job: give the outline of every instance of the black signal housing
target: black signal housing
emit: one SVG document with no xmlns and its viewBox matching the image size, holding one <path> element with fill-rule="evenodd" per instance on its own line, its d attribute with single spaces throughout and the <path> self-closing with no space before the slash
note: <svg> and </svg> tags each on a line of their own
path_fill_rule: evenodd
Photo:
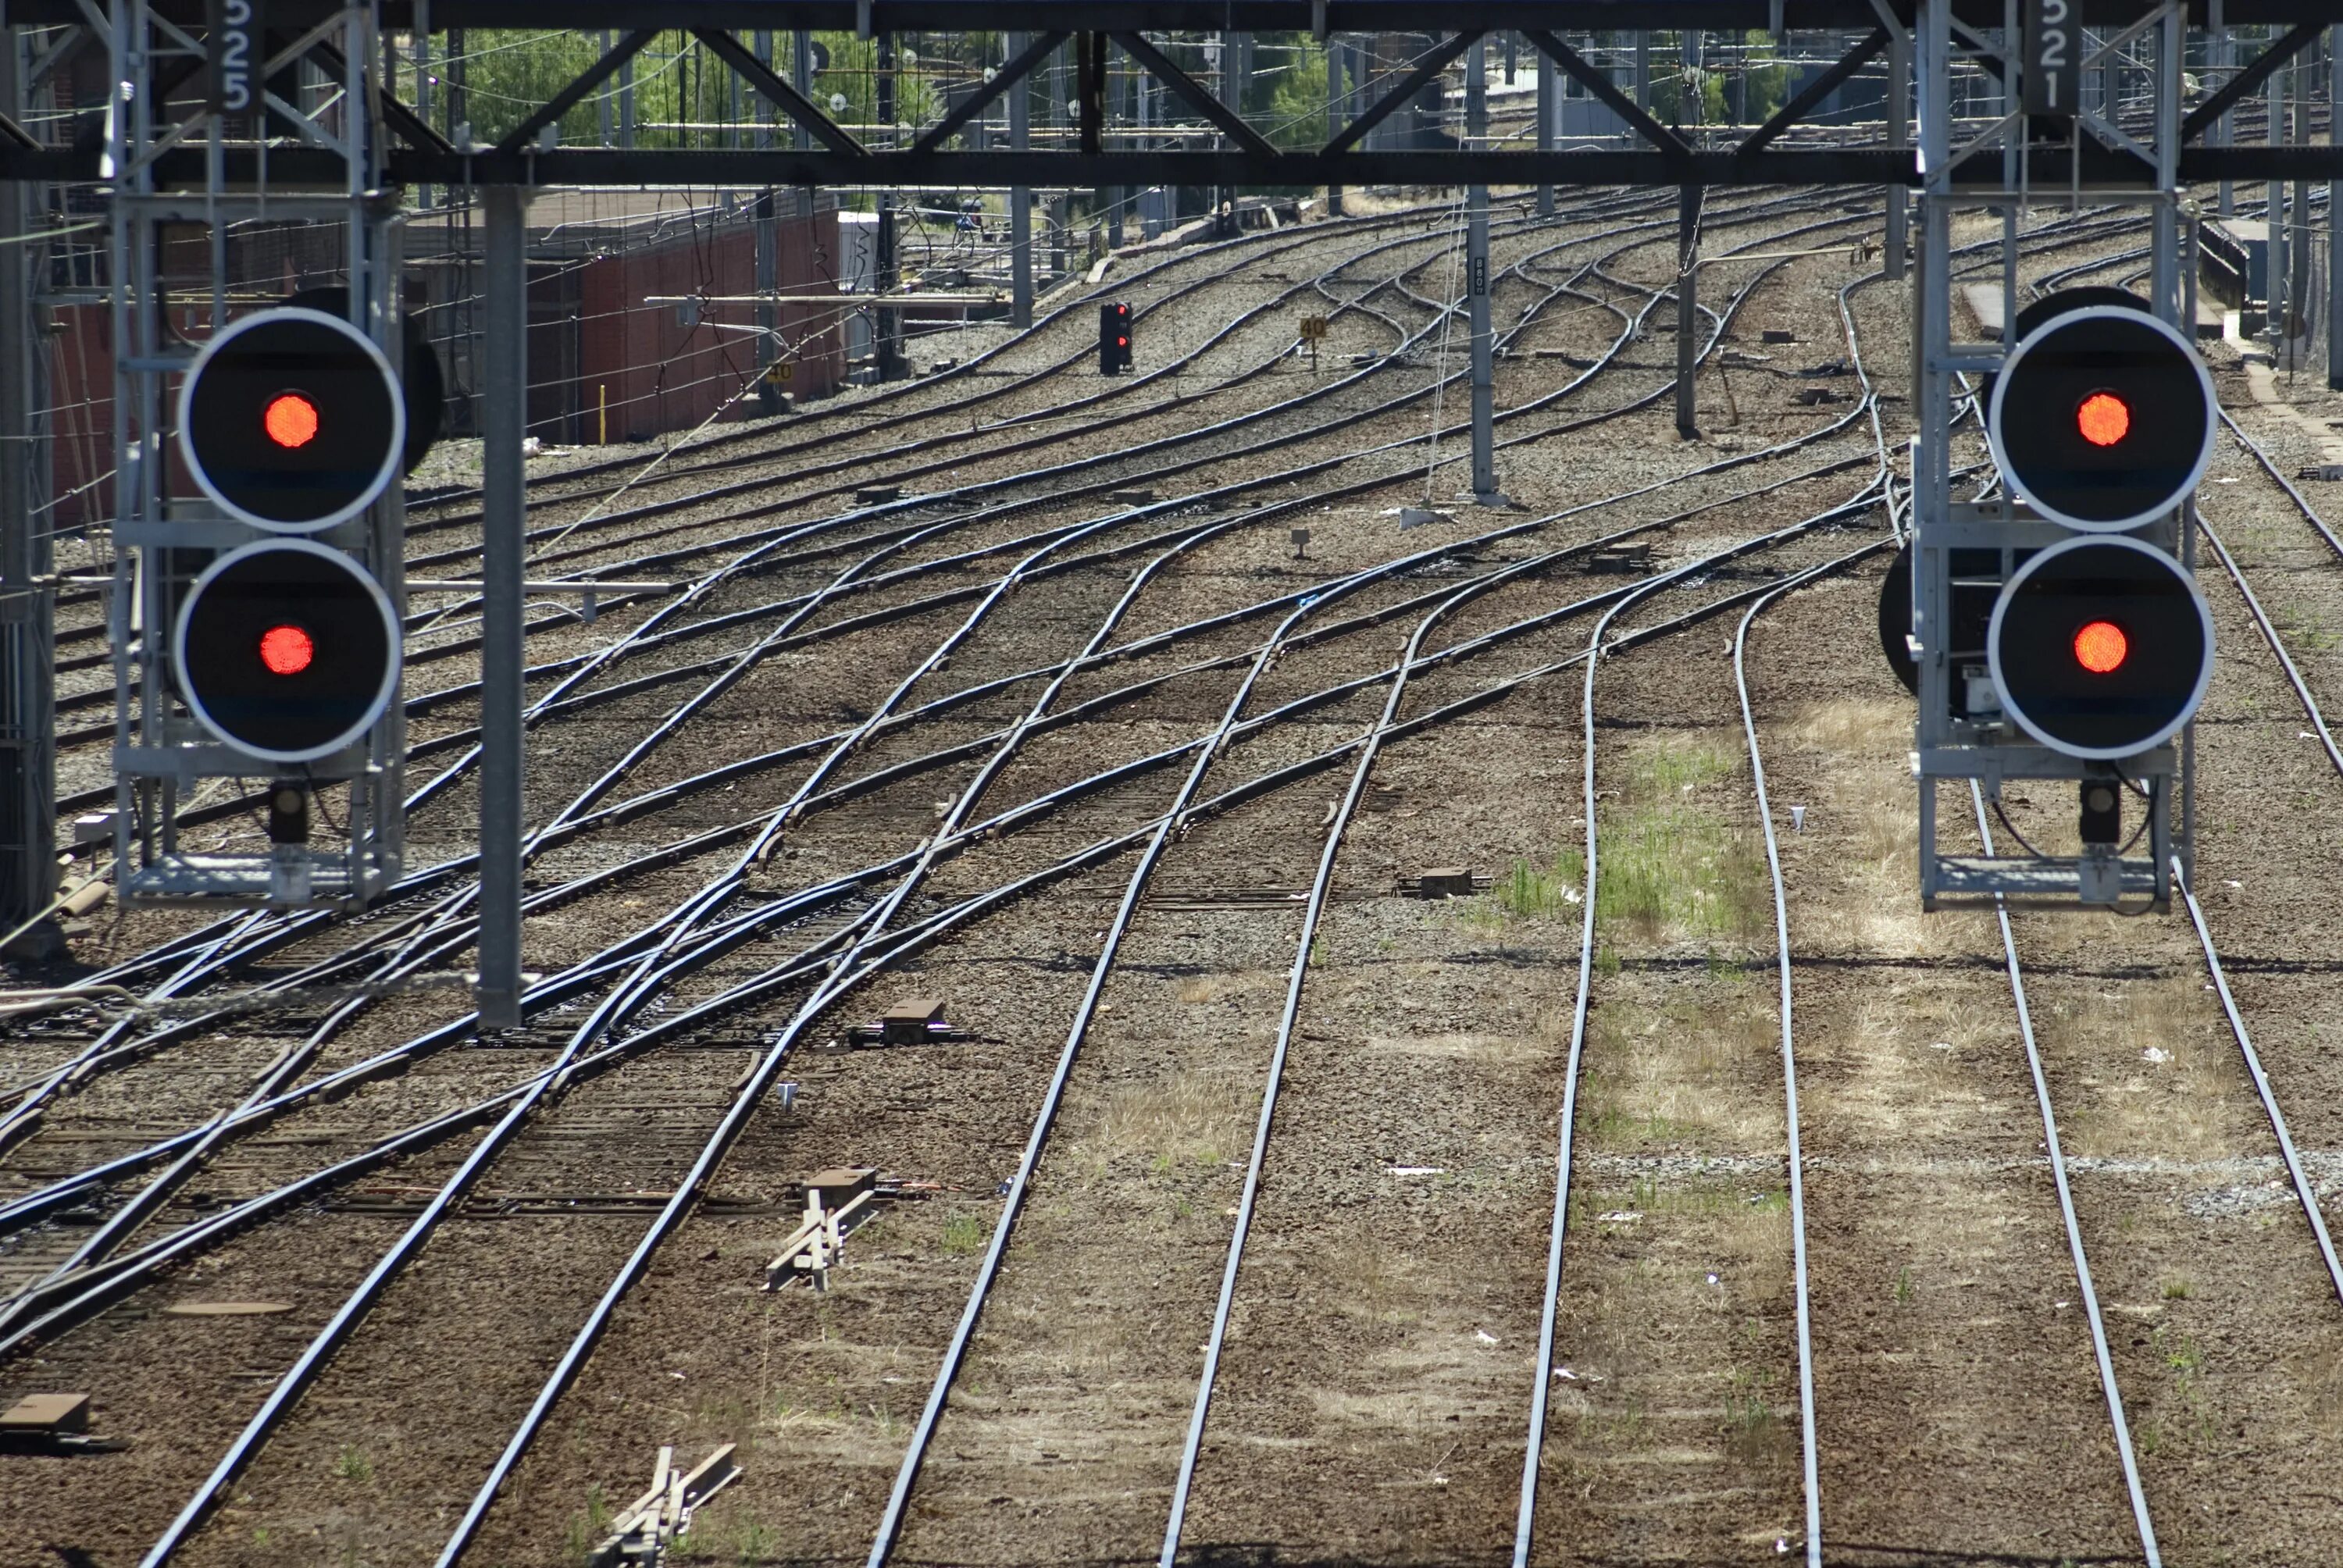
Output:
<svg viewBox="0 0 2343 1568">
<path fill-rule="evenodd" d="M 348 322 L 320 310 L 278 306 L 242 317 L 216 334 L 200 352 L 181 385 L 177 434 L 189 472 L 204 492 L 231 518 L 274 533 L 313 533 L 331 528 L 366 510 L 398 476 L 406 458 L 407 420 L 400 382 L 381 349 Z M 297 405 L 307 407 L 297 422 L 281 417 Z"/>
<path fill-rule="evenodd" d="M 384 712 L 398 689 L 401 627 L 381 586 L 351 557 L 307 539 L 266 539 L 226 552 L 199 575 L 180 603 L 173 650 L 182 694 L 196 719 L 223 742 L 267 762 L 300 764 L 325 757 L 361 739 Z"/>
<path fill-rule="evenodd" d="M 1131 310 L 1127 303 L 1101 304 L 1099 322 L 1099 367 L 1101 374 L 1110 375 L 1131 368 L 1132 364 L 1131 341 Z"/>
<path fill-rule="evenodd" d="M 2104 534 L 2134 529 L 2167 514 L 2193 493 L 2210 460 L 2217 407 L 2209 376 L 2193 347 L 2176 329 L 2138 307 L 2097 303 L 2057 312 L 2024 335 L 1994 380 L 1986 425 L 1993 458 L 2010 487 L 2041 517 L 2063 526 Z"/>
<path fill-rule="evenodd" d="M 2192 579 L 2171 556 L 2133 538 L 2083 535 L 2036 552 L 2013 574 L 1996 605 L 1986 639 L 1990 677 L 2005 713 L 2042 744 L 2075 758 L 2107 760 L 2134 756 L 2165 743 L 2194 716 L 2209 681 L 2214 654 L 2213 627 L 2207 604 Z"/>
</svg>

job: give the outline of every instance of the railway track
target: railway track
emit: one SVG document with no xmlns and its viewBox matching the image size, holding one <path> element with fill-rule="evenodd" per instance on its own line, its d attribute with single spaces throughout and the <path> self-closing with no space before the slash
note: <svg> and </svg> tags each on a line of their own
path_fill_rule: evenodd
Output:
<svg viewBox="0 0 2343 1568">
<path fill-rule="evenodd" d="M 1375 1456 L 1340 1449 L 1341 1421 L 1293 1408 L 1311 1319 L 1282 1303 L 1338 1292 L 1353 1252 L 1310 1255 L 1310 1238 L 1351 1238 L 1345 1193 L 1460 1152 L 1347 1084 L 1340 1021 L 1369 1007 L 1400 819 L 1382 800 L 1393 776 L 1436 794 L 1439 758 L 1497 708 L 1581 671 L 1584 826 L 1577 1010 L 1566 1074 L 1537 1080 L 1522 1124 L 1561 1135 L 1527 1462 L 1512 1482 L 1424 1435 L 1428 1482 L 1518 1527 L 1514 1560 L 1580 1519 L 1538 1452 L 1564 1404 L 1579 1310 L 1556 1293 L 1567 1221 L 1577 1290 L 1620 1224 L 1573 1202 L 1571 1131 L 1609 1095 L 1602 1040 L 1589 1102 L 1576 1100 L 1590 987 L 1617 988 L 1594 940 L 1597 900 L 1594 679 L 1624 653 L 1740 612 L 1729 648 L 1765 848 L 1780 999 L 1765 1031 L 1783 1121 L 1745 1159 L 1785 1175 L 1783 1304 L 1752 1303 L 1765 1374 L 1796 1380 L 1799 1474 L 1755 1461 L 1812 1563 L 1838 1478 L 1817 1469 L 1817 1357 L 1827 1393 L 1833 1322 L 1810 1305 L 1788 896 L 1746 661 L 1754 622 L 1893 541 L 1841 531 L 1898 508 L 1885 427 L 1870 392 L 1769 440 L 1405 551 L 1315 518 L 1408 496 L 1425 479 L 1426 402 L 1458 377 L 1440 364 L 1381 370 L 1222 440 L 1184 427 L 1196 399 L 1166 398 L 1130 416 L 1167 425 L 1143 474 L 1179 493 L 1100 514 L 1081 502 L 1134 476 L 977 477 L 976 524 L 931 497 L 829 512 L 818 488 L 774 501 L 769 528 L 680 517 L 680 509 L 764 507 L 750 470 L 777 459 L 744 437 L 643 503 L 679 508 L 666 549 L 695 585 L 686 598 L 621 610 L 619 641 L 543 667 L 532 711 L 555 754 L 532 798 L 531 906 L 548 960 L 518 1036 L 477 1042 L 458 997 L 430 991 L 470 942 L 468 863 L 453 854 L 364 920 L 241 919 L 169 936 L 106 973 L 156 1003 L 94 1032 L 62 1016 L 16 1096 L 16 1166 L 43 1171 L 0 1207 L 13 1295 L 0 1300 L 0 1350 L 93 1380 L 186 1332 L 151 1313 L 159 1289 L 299 1298 L 273 1341 L 240 1340 L 241 1392 L 186 1392 L 183 1457 L 141 1456 L 139 1493 L 183 1507 L 128 1523 L 150 1561 L 244 1561 L 269 1509 L 300 1508 L 374 1432 L 397 1431 L 402 1496 L 432 1523 L 441 1562 L 494 1559 L 556 1525 L 586 1438 L 637 1375 L 769 1391 L 722 1359 L 757 1298 L 733 1299 L 742 1217 L 787 1212 L 786 1171 L 891 1149 L 941 1191 L 889 1218 L 868 1269 L 910 1334 L 883 1375 L 812 1352 L 858 1398 L 900 1378 L 925 1404 L 835 1430 L 855 1499 L 806 1543 L 908 1561 L 986 1507 L 1041 1409 L 1072 1420 L 1101 1396 L 1034 1381 L 1055 1279 L 1095 1287 L 1079 1255 L 1149 1256 L 1154 1221 L 1082 1215 L 1101 1194 L 1179 1193 L 1155 1338 L 1121 1412 L 1156 1432 L 1122 1468 L 1083 1455 L 1057 1503 L 1139 1480 L 1111 1533 L 1162 1532 L 1161 1562 L 1261 1536 L 1266 1496 L 1368 1495 Z M 1509 244 L 1502 300 L 1520 345 L 1563 343 L 1560 382 L 1514 356 L 1501 442 L 1525 472 L 1555 435 L 1634 425 L 1668 389 L 1634 347 L 1664 295 L 1627 206 L 1588 203 L 1568 237 L 1526 228 Z M 1139 1179 L 1085 1174 L 1116 1136 L 1128 1083 L 1205 1079 L 1251 1154 Z M 1450 318 L 1435 235 L 1390 242 L 1388 274 L 1353 280 L 1344 259 L 1303 286 L 1412 354 Z M 810 1050 L 894 987 L 936 984 L 978 1038 L 949 1058 Z M 2197 932 L 2315 1229 L 2317 1203 L 2192 895 Z M 418 821 L 461 818 L 469 735 L 455 723 L 418 743 L 455 760 L 420 790 Z M 1759 200 L 1736 214 L 1755 249 L 1855 219 Z M 1465 1292 L 1514 1347 L 1541 1282 L 1512 1276 Z M 1443 1068 L 1424 1093 L 1479 1115 L 1506 1075 Z M 1172 1004 L 1222 1008 L 1226 1060 L 1149 1014 Z M 1666 564 L 1556 593 L 1594 558 L 1647 543 Z M 1263 378 L 1278 357 L 1226 328 L 1225 393 Z M 1317 1434 L 1322 1473 L 1245 1460 L 1300 1429 Z M 540 492 L 581 517 L 618 493 L 616 470 Z M 1777 277 L 1769 268 L 1711 317 L 1704 360 Z M 786 725 L 753 726 L 753 702 L 785 681 L 808 698 Z M 1521 1401 L 1513 1372 L 1490 1417 L 1510 1465 Z M 1202 970 L 1262 978 L 1217 999 L 1173 995 Z M 1312 522 L 1315 562 L 1284 559 L 1272 524 Z M 2044 252 L 2120 236 L 2088 218 L 2042 236 Z M 110 1131 L 128 1105 L 175 1105 L 176 1126 Z M 941 1241 L 943 1267 L 915 1266 L 890 1247 L 895 1232 Z M 335 1550 L 379 1547 L 387 1519 L 366 1509 Z M 916 433 L 929 406 L 908 395 L 871 425 Z M 1604 1131 L 1588 1156 L 1597 1191 L 1624 1147 Z M 670 1342 L 680 1291 L 698 1294 L 693 1343 Z M 835 1302 L 862 1344 L 872 1302 L 851 1290 Z M 2058 1065 L 2034 1058 L 2045 1131 Z M 1136 384 L 1073 403 L 1128 413 Z M 1004 416 L 988 439 L 1044 421 L 1040 405 Z M 2143 1537 L 2153 1463 L 2127 1487 Z M 1855 313 L 1840 290 L 1841 329 L 1860 377 Z M 2102 1401 L 2123 1421 L 2104 1334 Z"/>
</svg>

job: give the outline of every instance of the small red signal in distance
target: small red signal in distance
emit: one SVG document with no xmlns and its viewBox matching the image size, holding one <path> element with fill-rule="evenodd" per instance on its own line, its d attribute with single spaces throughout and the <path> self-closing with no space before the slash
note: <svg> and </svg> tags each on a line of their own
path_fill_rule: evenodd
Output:
<svg viewBox="0 0 2343 1568">
<path fill-rule="evenodd" d="M 2083 668 L 2094 674 L 2104 675 L 2112 673 L 2125 662 L 2128 652 L 2128 640 L 2122 629 L 2107 620 L 2095 620 L 2084 626 L 2074 635 L 2073 645 L 2075 657 Z"/>
<path fill-rule="evenodd" d="M 271 398 L 264 413 L 264 427 L 269 438 L 281 447 L 297 450 L 317 437 L 319 426 L 317 408 L 307 397 L 297 392 L 283 392 Z"/>
<path fill-rule="evenodd" d="M 269 628 L 262 633 L 258 642 L 258 652 L 264 667 L 272 674 L 286 677 L 300 674 L 311 666 L 315 656 L 313 638 L 305 629 L 296 625 L 281 623 Z"/>
<path fill-rule="evenodd" d="M 2131 411 L 2122 397 L 2109 391 L 2097 391 L 2087 396 L 2077 408 L 2077 431 L 2092 445 L 2103 447 L 2112 447 L 2124 439 L 2131 427 Z"/>
</svg>

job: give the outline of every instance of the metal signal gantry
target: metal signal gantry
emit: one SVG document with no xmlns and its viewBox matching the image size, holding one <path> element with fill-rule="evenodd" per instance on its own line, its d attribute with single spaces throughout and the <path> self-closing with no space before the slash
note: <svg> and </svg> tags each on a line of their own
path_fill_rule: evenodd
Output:
<svg viewBox="0 0 2343 1568">
<path fill-rule="evenodd" d="M 229 901 L 280 907 L 361 906 L 396 880 L 403 860 L 404 712 L 397 699 L 404 609 L 402 475 L 437 427 L 436 408 L 417 418 L 401 368 L 416 347 L 396 314 L 397 206 L 384 196 L 382 120 L 322 107 L 312 115 L 275 87 L 251 37 L 240 75 L 233 25 L 196 39 L 145 0 L 120 0 L 111 14 L 109 64 L 124 92 L 106 123 L 117 425 L 111 637 L 116 671 L 116 882 L 125 902 Z M 235 315 L 222 260 L 231 226 L 264 218 L 330 229 L 346 261 L 347 286 Z M 202 189 L 166 189 L 156 166 L 168 151 L 283 135 L 335 156 L 332 184 L 288 189 L 228 177 L 216 155 Z M 199 844 L 182 827 L 183 807 L 206 779 L 257 782 L 268 825 L 264 846 L 234 830 Z M 374 6 L 333 11 L 306 35 L 342 64 L 341 104 L 368 103 L 380 47 Z M 166 118 L 164 76 L 190 54 L 207 61 L 216 89 L 192 120 Z M 208 238 L 208 284 L 166 270 L 166 235 Z"/>
<path fill-rule="evenodd" d="M 2151 6 L 2117 33 L 2083 32 L 2072 6 L 2034 0 L 2019 26 L 1988 30 L 1956 23 L 1944 5 L 1922 6 L 1916 27 L 1921 177 L 1913 530 L 1906 554 L 1883 590 L 1881 632 L 1892 663 L 1918 698 L 1914 767 L 1920 787 L 1920 889 L 1925 908 L 1949 898 L 2010 896 L 2106 906 L 2133 895 L 2165 905 L 2175 856 L 2192 863 L 2193 719 L 2209 681 L 2214 653 L 2211 617 L 2191 575 L 2194 493 L 2211 455 L 2217 406 L 2209 377 L 2183 329 L 2181 143 L 2203 126 L 2180 113 L 2186 14 L 2179 4 Z M 2099 287 L 2050 295 L 2021 308 L 2019 261 L 2026 224 L 2040 206 L 2085 203 L 2147 207 L 2152 241 L 2146 297 Z M 1972 782 L 1998 810 L 2006 781 L 2074 780 L 2078 791 L 2076 850 L 2018 843 L 2018 854 L 1946 853 L 1938 842 L 1938 784 Z M 2043 146 L 2098 141 L 2128 148 L 2153 175 L 2146 186 L 2043 187 L 2028 178 Z M 1978 335 L 1956 333 L 1954 223 L 1981 211 L 1997 219 L 1996 239 L 1958 259 L 1971 278 L 1997 258 L 1999 285 L 1969 287 Z M 1998 77 L 2006 112 L 1979 127 L 1953 116 L 1953 75 L 1975 63 Z M 1996 486 L 1970 486 L 1954 454 L 1969 411 L 1980 417 Z M 1953 170 L 1999 166 L 1999 189 L 1955 185 Z M 2113 125 L 2115 104 L 2149 106 L 2147 124 Z"/>
</svg>

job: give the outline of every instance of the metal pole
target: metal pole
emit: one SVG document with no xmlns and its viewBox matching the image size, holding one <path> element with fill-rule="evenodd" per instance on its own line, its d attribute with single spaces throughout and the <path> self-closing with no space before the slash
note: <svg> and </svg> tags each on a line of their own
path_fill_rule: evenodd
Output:
<svg viewBox="0 0 2343 1568">
<path fill-rule="evenodd" d="M 2328 384 L 2330 389 L 2343 389 L 2343 181 L 2328 182 Z M 2328 35 L 2329 61 L 2328 80 L 2330 146 L 2343 146 L 2343 26 L 2331 26 Z"/>
<path fill-rule="evenodd" d="M 607 147 L 613 145 L 613 106 L 611 95 L 604 90 L 595 93 L 598 145 Z M 606 56 L 612 47 L 614 34 L 606 28 L 598 35 L 598 48 Z"/>
<path fill-rule="evenodd" d="M 1912 62 L 1911 38 L 1899 25 L 1890 29 L 1885 112 L 1888 148 L 1902 153 L 1909 148 L 1908 121 Z M 1890 186 L 1885 196 L 1885 226 L 1883 265 L 1886 277 L 1900 281 L 1907 272 L 1909 225 L 1909 195 L 1905 186 Z"/>
<path fill-rule="evenodd" d="M 2235 30 L 2219 27 L 2216 29 L 2217 36 L 2217 62 L 2229 69 L 2222 74 L 2224 84 L 2239 63 L 2239 45 Z M 2209 146 L 2232 146 L 2235 139 L 2235 116 L 2233 109 L 2219 116 L 2206 139 Z M 2217 213 L 2223 219 L 2235 216 L 2235 183 L 2225 178 L 2219 183 Z"/>
<path fill-rule="evenodd" d="M 1695 414 L 1695 345 L 1698 330 L 1696 295 L 1699 230 L 1703 195 L 1700 186 L 1687 184 L 1680 188 L 1679 224 L 1679 270 L 1676 282 L 1677 306 L 1675 388 L 1675 424 L 1681 438 L 1694 439 L 1698 435 Z"/>
<path fill-rule="evenodd" d="M 876 195 L 874 285 L 882 301 L 876 309 L 878 378 L 884 383 L 902 378 L 909 369 L 902 350 L 902 320 L 899 307 L 884 302 L 894 295 L 900 283 L 896 192 L 883 187 Z M 892 145 L 897 114 L 895 41 L 892 33 L 880 33 L 876 38 L 875 93 L 877 129 L 871 134 L 882 145 Z"/>
<path fill-rule="evenodd" d="M 2298 341 L 2307 348 L 2313 275 L 2309 181 L 2298 177 L 2292 184 L 2288 255 L 2293 258 L 2287 319 L 2289 370 L 2298 369 Z M 2292 66 L 2293 106 L 2289 141 L 2307 146 L 2311 141 L 2313 51 L 2306 51 Z"/>
<path fill-rule="evenodd" d="M 1647 30 L 1636 33 L 1634 50 L 1634 103 L 1648 113 L 1651 106 L 1651 35 Z"/>
<path fill-rule="evenodd" d="M 630 55 L 619 65 L 618 96 L 618 144 L 623 150 L 635 147 L 638 120 L 635 90 L 635 57 Z"/>
<path fill-rule="evenodd" d="M 1009 193 L 1012 326 L 1022 329 L 1031 326 L 1033 299 L 1030 187 L 1015 185 Z M 1007 107 L 1011 149 L 1021 153 L 1030 147 L 1029 83 L 1020 81 L 1007 91 Z M 1028 47 L 1028 35 L 1021 31 L 1009 33 L 1005 51 L 1011 59 Z"/>
<path fill-rule="evenodd" d="M 1551 152 L 1554 146 L 1561 96 L 1560 75 L 1551 62 L 1541 57 L 1536 60 L 1536 146 L 1539 152 Z M 1550 183 L 1537 186 L 1536 211 L 1540 217 L 1552 217 L 1555 208 L 1555 189 Z M 1509 40 L 1509 67 L 1511 60 L 1511 45 Z"/>
<path fill-rule="evenodd" d="M 1494 467 L 1493 341 L 1490 293 L 1489 197 L 1486 185 L 1467 187 L 1467 259 L 1471 344 L 1472 488 L 1477 505 L 1500 502 Z M 1469 48 L 1466 84 L 1466 126 L 1468 144 L 1476 148 L 1485 144 L 1487 126 L 1485 42 L 1477 39 Z"/>
<path fill-rule="evenodd" d="M 49 529 L 35 508 L 36 475 L 44 472 L 48 452 L 37 413 L 38 353 L 47 345 L 32 302 L 33 246 L 26 241 L 31 186 L 0 181 L 0 932 L 13 931 L 48 907 L 55 889 L 53 590 L 32 585 L 50 571 Z M 15 125 L 24 122 L 21 34 L 0 31 L 0 108 Z M 9 947 L 9 956 L 50 957 L 63 941 L 55 921 L 45 920 Z"/>
<path fill-rule="evenodd" d="M 799 30 L 792 34 L 791 84 L 799 95 L 810 100 L 813 91 L 814 60 L 812 52 L 813 37 L 809 31 Z M 799 218 L 810 217 L 814 211 L 814 192 L 811 186 L 799 186 L 794 210 Z M 810 131 L 800 123 L 793 126 L 793 146 L 801 152 L 812 146 Z"/>
<path fill-rule="evenodd" d="M 485 291 L 488 304 L 485 357 L 483 427 L 482 647 L 479 974 L 477 999 L 482 1030 L 507 1030 L 518 1025 L 521 959 L 521 855 L 523 809 L 523 610 L 525 491 L 522 452 L 527 392 L 526 191 L 518 186 L 487 186 L 478 195 L 485 210 Z"/>
<path fill-rule="evenodd" d="M 2287 336 L 2286 312 L 2290 292 L 2286 213 L 2286 188 L 2283 182 L 2273 178 L 2266 186 L 2268 249 L 2265 333 L 2276 351 Z M 2284 80 L 2287 67 L 2280 66 L 2267 81 L 2267 143 L 2274 148 L 2284 142 L 2285 106 Z"/>
<path fill-rule="evenodd" d="M 1325 42 L 1327 140 L 1338 134 L 1344 123 L 1343 47 L 1331 35 Z M 1330 186 L 1328 189 L 1328 208 L 1330 215 L 1338 217 L 1343 215 L 1342 191 L 1341 186 Z"/>
</svg>

